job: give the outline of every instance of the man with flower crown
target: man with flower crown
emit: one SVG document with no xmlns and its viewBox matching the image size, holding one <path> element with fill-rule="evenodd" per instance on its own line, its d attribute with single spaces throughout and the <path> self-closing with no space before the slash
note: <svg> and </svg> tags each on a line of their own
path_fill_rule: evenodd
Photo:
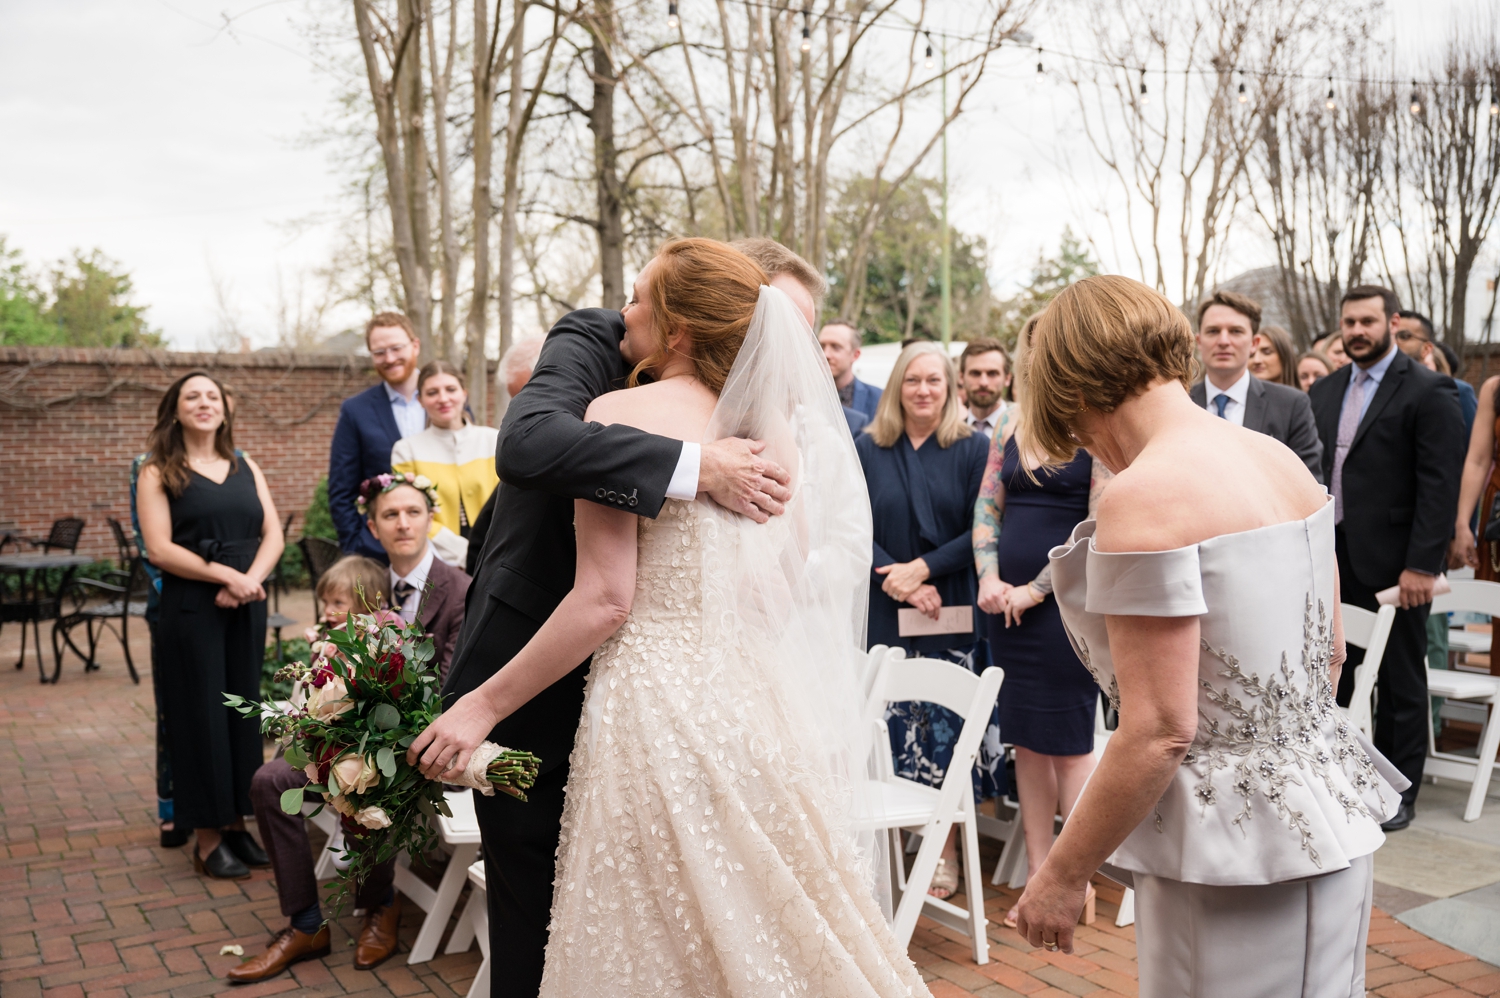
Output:
<svg viewBox="0 0 1500 998">
<path fill-rule="evenodd" d="M 427 537 L 438 493 L 425 476 L 382 474 L 361 483 L 355 509 L 389 561 L 390 608 L 407 623 L 418 622 L 433 641 L 433 665 L 446 678 L 453 646 L 461 626 L 470 576 L 436 559 Z M 251 983 L 277 976 L 299 961 L 326 956 L 330 950 L 330 930 L 324 925 L 304 818 L 281 810 L 282 793 L 315 781 L 279 756 L 259 769 L 252 780 L 251 797 L 260 834 L 270 856 L 282 910 L 290 924 L 274 935 L 266 950 L 226 972 L 231 983 Z M 367 911 L 356 943 L 354 968 L 370 971 L 397 951 L 400 900 L 393 890 L 394 860 L 376 866 L 359 886 L 355 905 Z M 309 768 L 317 767 L 325 783 L 324 767 L 336 768 L 339 783 L 360 794 L 375 774 L 360 757 L 348 756 L 340 760 L 314 759 Z M 340 709 L 345 702 L 342 680 L 335 677 L 321 685 L 315 675 L 308 710 Z"/>
</svg>

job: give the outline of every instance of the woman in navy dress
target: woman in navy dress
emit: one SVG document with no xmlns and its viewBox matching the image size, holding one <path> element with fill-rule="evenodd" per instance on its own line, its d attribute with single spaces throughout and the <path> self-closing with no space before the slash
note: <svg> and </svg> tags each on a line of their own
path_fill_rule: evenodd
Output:
<svg viewBox="0 0 1500 998">
<path fill-rule="evenodd" d="M 974 554 L 980 575 L 979 606 L 989 614 L 991 657 L 1006 672 L 998 703 L 1002 741 L 1015 746 L 1017 792 L 1030 872 L 1038 870 L 1053 843 L 1054 815 L 1068 816 L 1094 767 L 1093 745 L 1098 687 L 1071 647 L 1051 588 L 1048 552 L 1067 541 L 1074 527 L 1089 516 L 1091 501 L 1109 474 L 1081 449 L 1069 464 L 1045 469 L 1039 456 L 1022 453 L 1017 434 L 1020 404 L 1009 408 L 996 428 L 974 520 Z M 1023 358 L 1034 321 L 1018 337 L 1016 391 L 1019 398 L 1025 390 Z M 1015 925 L 1014 908 L 1005 918 L 1006 925 Z"/>
<path fill-rule="evenodd" d="M 905 648 L 909 655 L 952 660 L 978 673 L 990 664 L 982 635 L 973 633 L 900 637 L 897 610 L 912 606 L 935 618 L 942 606 L 973 606 L 977 594 L 970 536 L 973 510 L 984 469 L 987 441 L 964 424 L 950 360 L 937 343 L 917 343 L 901 352 L 873 419 L 856 440 L 873 511 L 874 547 L 867 643 Z M 941 784 L 963 721 L 947 709 L 928 703 L 894 703 L 887 717 L 897 774 L 932 785 Z M 976 794 L 984 798 L 1003 792 L 1003 768 L 997 752 L 983 750 L 975 775 Z M 938 897 L 950 896 L 957 884 L 956 847 L 951 835 L 930 891 Z"/>
</svg>

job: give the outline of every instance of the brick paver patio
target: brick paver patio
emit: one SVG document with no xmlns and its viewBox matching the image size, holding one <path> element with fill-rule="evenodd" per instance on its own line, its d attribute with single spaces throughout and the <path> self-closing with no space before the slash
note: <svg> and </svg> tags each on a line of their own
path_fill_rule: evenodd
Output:
<svg viewBox="0 0 1500 998">
<path fill-rule="evenodd" d="M 59 686 L 41 686 L 32 661 L 24 671 L 13 670 L 19 635 L 14 624 L 0 632 L 0 959 L 0 993 L 6 998 L 119 998 L 149 995 L 193 996 L 232 992 L 242 998 L 278 993 L 316 995 L 464 995 L 480 961 L 477 949 L 412 967 L 400 955 L 372 972 L 353 971 L 351 937 L 359 922 L 348 916 L 333 929 L 334 953 L 260 985 L 232 989 L 221 977 L 240 958 L 219 954 L 222 946 L 239 943 L 249 955 L 261 950 L 269 932 L 284 925 L 268 870 L 243 883 L 210 882 L 193 874 L 187 849 L 164 851 L 157 846 L 152 769 L 153 710 L 149 674 L 137 688 L 128 681 L 117 648 L 106 648 L 104 671 L 84 676 L 76 660 L 68 659 Z M 1103 888 L 1096 927 L 1080 929 L 1074 956 L 1035 950 L 996 922 L 991 923 L 991 963 L 975 966 L 964 937 L 923 921 L 910 951 L 938 998 L 991 998 L 1137 995 L 1134 930 L 1112 926 L 1118 892 Z M 1381 997 L 1500 995 L 1500 970 L 1411 931 L 1377 910 L 1370 937 L 1368 984 Z M 998 920 L 1015 894 L 1006 890 L 987 898 L 987 907 Z M 420 912 L 410 908 L 401 933 L 408 948 L 419 925 Z M 132 646 L 139 666 L 149 660 L 143 627 Z"/>
</svg>

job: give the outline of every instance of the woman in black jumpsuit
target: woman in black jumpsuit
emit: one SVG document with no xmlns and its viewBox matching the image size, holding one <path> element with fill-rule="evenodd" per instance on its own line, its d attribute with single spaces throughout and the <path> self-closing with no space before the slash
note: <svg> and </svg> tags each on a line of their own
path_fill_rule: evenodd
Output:
<svg viewBox="0 0 1500 998">
<path fill-rule="evenodd" d="M 284 541 L 261 469 L 234 448 L 222 387 L 209 375 L 193 371 L 172 385 L 163 397 L 151 439 L 151 455 L 142 470 L 138 502 L 142 528 L 150 558 L 164 573 L 156 634 L 163 703 L 173 775 L 176 827 L 196 829 L 195 868 L 212 877 L 239 879 L 248 876 L 248 867 L 268 865 L 268 858 L 244 828 L 243 816 L 251 812 L 250 781 L 263 759 L 258 722 L 224 705 L 225 692 L 258 700 L 267 618 L 263 581 L 279 559 Z"/>
</svg>

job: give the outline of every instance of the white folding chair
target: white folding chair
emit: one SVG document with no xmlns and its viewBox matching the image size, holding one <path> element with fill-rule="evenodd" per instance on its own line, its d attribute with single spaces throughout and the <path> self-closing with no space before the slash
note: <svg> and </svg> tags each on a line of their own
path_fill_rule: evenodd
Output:
<svg viewBox="0 0 1500 998">
<path fill-rule="evenodd" d="M 438 816 L 437 821 L 439 837 L 444 846 L 452 849 L 452 856 L 436 891 L 409 870 L 409 858 L 403 853 L 397 863 L 395 885 L 400 892 L 427 913 L 407 958 L 409 964 L 422 963 L 432 959 L 463 888 L 469 866 L 473 863 L 480 844 L 480 834 L 471 790 L 447 791 L 446 798 L 452 817 Z M 450 954 L 466 951 L 473 940 L 468 919 L 461 919 L 445 952 Z"/>
<path fill-rule="evenodd" d="M 976 964 L 989 962 L 971 772 L 1003 678 L 1002 670 L 992 666 L 978 676 L 956 664 L 929 659 L 887 658 L 881 667 L 866 704 L 867 730 L 878 731 L 874 747 L 877 775 L 859 785 L 855 825 L 859 830 L 886 831 L 890 836 L 895 888 L 899 898 L 892 927 L 900 946 L 907 947 L 921 914 L 971 937 Z M 895 775 L 884 717 L 889 702 L 920 701 L 942 705 L 964 719 L 942 785 L 934 788 Z M 927 893 L 950 828 L 956 823 L 963 825 L 962 846 L 967 910 Z M 909 877 L 905 873 L 899 832 L 903 829 L 918 832 L 923 837 Z"/>
<path fill-rule="evenodd" d="M 1344 634 L 1347 642 L 1365 650 L 1363 662 L 1355 669 L 1353 691 L 1349 707 L 1343 711 L 1350 721 L 1368 737 L 1373 738 L 1372 701 L 1380 667 L 1397 608 L 1392 605 L 1381 606 L 1377 614 L 1343 602 L 1341 606 Z"/>
<path fill-rule="evenodd" d="M 467 998 L 486 998 L 490 993 L 490 953 L 488 931 L 486 881 L 484 861 L 480 860 L 467 867 L 467 877 L 472 886 L 470 895 L 459 921 L 459 928 L 455 930 L 455 937 L 462 931 L 470 938 L 477 938 L 483 959 L 467 994 Z M 450 944 L 448 952 L 456 952 Z"/>
<path fill-rule="evenodd" d="M 1496 723 L 1496 708 L 1500 703 L 1500 677 L 1450 670 L 1435 670 L 1428 668 L 1427 673 L 1428 694 L 1478 705 L 1487 711 L 1480 734 L 1477 757 L 1473 758 L 1437 751 L 1429 712 L 1429 750 L 1424 769 L 1425 775 L 1470 782 L 1471 788 L 1464 814 L 1464 821 L 1473 822 L 1480 817 L 1500 745 L 1500 724 Z M 1431 613 L 1473 612 L 1500 619 L 1500 583 L 1466 579 L 1450 580 L 1453 592 L 1435 597 Z"/>
</svg>

